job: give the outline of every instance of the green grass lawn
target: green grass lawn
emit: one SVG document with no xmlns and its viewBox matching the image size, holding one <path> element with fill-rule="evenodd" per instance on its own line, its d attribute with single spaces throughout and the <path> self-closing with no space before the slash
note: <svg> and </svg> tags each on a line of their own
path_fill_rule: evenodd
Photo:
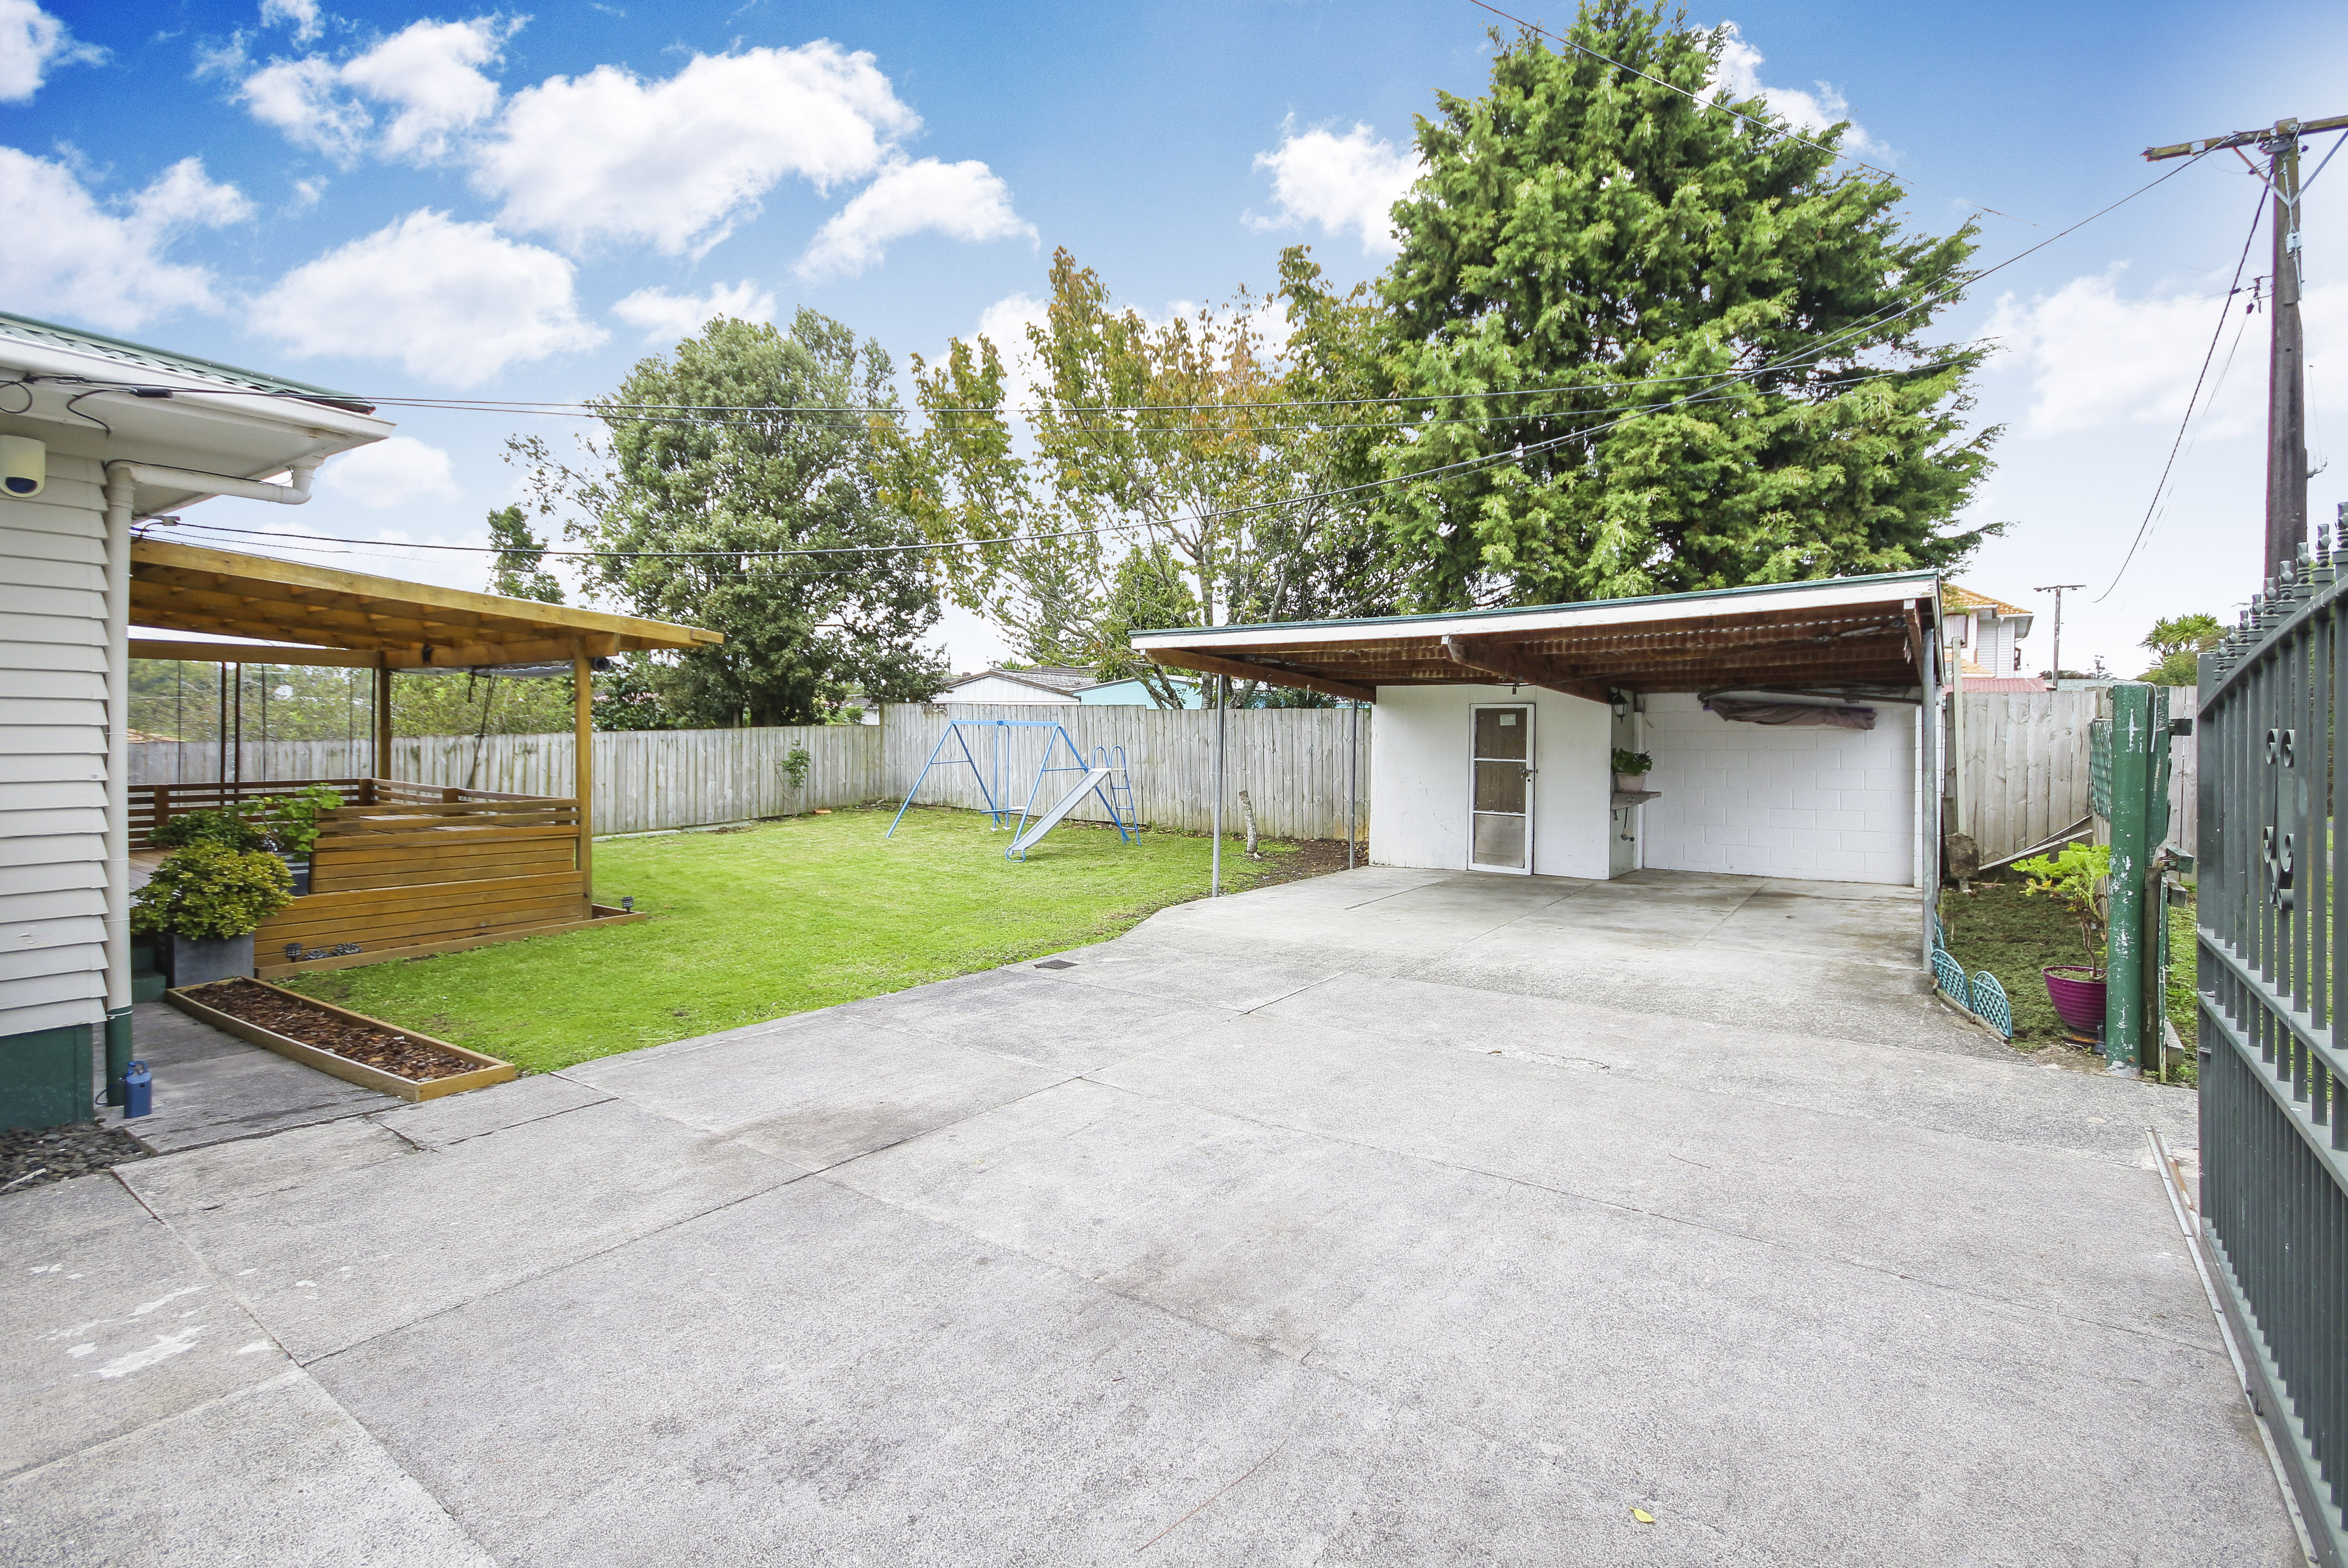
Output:
<svg viewBox="0 0 2348 1568">
<path fill-rule="evenodd" d="M 1207 893 L 1211 841 L 1204 837 L 1144 831 L 1128 846 L 1108 829 L 1064 824 L 1018 863 L 1003 858 L 1006 839 L 981 813 L 916 808 L 888 840 L 889 810 L 858 810 L 773 821 L 741 830 L 605 841 L 595 845 L 595 897 L 608 905 L 629 894 L 650 920 L 314 975 L 289 984 L 298 991 L 540 1070 L 897 990 L 1116 936 L 1158 909 Z M 1251 863 L 1226 841 L 1225 889 L 1240 891 L 1278 872 L 1277 863 Z"/>
<path fill-rule="evenodd" d="M 2076 923 L 2048 896 L 2025 897 L 2018 876 L 1975 882 L 1970 896 L 1951 887 L 1942 893 L 1941 908 L 1947 946 L 1970 975 L 1985 968 L 1994 974 L 2007 993 L 2013 1017 L 2015 1046 L 2030 1050 L 2065 1037 L 2046 994 L 2042 971 L 2045 966 L 2088 963 Z M 2172 909 L 2169 916 L 2171 965 L 2167 1001 L 2169 1016 L 2188 1048 L 2197 1038 L 2193 993 L 2194 947 L 2192 906 L 2189 903 Z"/>
</svg>

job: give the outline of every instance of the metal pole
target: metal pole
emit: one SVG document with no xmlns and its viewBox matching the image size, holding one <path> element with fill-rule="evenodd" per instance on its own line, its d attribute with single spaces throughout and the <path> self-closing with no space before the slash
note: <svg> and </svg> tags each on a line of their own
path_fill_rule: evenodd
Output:
<svg viewBox="0 0 2348 1568">
<path fill-rule="evenodd" d="M 582 640 L 574 639 L 573 654 L 574 697 L 573 730 L 574 745 L 574 790 L 578 817 L 577 861 L 582 888 L 591 915 L 592 912 L 592 799 L 593 793 L 592 665 Z"/>
<path fill-rule="evenodd" d="M 2062 668 L 2059 656 L 2063 606 L 2062 594 L 2067 591 L 2083 589 L 2085 584 L 2061 584 L 2042 586 L 2033 591 L 2039 593 L 2051 593 L 2056 597 L 2052 638 L 2053 643 L 2049 682 L 2050 689 L 2059 689 Z"/>
<path fill-rule="evenodd" d="M 240 662 L 233 665 L 233 678 L 234 686 L 232 709 L 233 738 L 232 744 L 232 754 L 233 760 L 234 782 L 241 785 L 242 773 L 242 680 L 243 665 Z"/>
<path fill-rule="evenodd" d="M 1358 838 L 1358 784 L 1360 718 L 1360 704 L 1351 704 L 1349 738 L 1347 822 L 1348 837 L 1346 861 L 1347 870 L 1354 869 L 1356 842 Z"/>
<path fill-rule="evenodd" d="M 1210 897 L 1220 897 L 1220 884 L 1227 704 L 1229 677 L 1217 676 L 1216 720 L 1213 747 L 1213 769 L 1214 774 L 1211 817 L 1212 841 L 1210 880 Z"/>
</svg>

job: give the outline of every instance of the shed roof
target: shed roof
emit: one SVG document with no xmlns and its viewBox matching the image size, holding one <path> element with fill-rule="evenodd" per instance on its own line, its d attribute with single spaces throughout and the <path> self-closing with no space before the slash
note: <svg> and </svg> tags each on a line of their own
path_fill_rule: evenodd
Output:
<svg viewBox="0 0 2348 1568">
<path fill-rule="evenodd" d="M 1979 593 L 1952 583 L 1943 584 L 1941 592 L 1942 603 L 1949 608 L 1964 611 L 1989 609 L 2001 617 L 2033 617 L 2033 612 Z"/>
<path fill-rule="evenodd" d="M 593 610 L 542 603 L 140 537 L 131 548 L 130 620 L 138 627 L 297 645 L 274 650 L 142 639 L 133 642 L 133 657 L 217 659 L 242 655 L 250 662 L 375 665 L 378 660 L 392 668 L 458 667 L 566 659 L 580 650 L 591 655 L 713 645 L 725 641 L 716 632 Z"/>
<path fill-rule="evenodd" d="M 1339 621 L 1172 630 L 1136 634 L 1131 645 L 1157 663 L 1372 701 L 1379 686 L 1518 682 L 1603 701 L 1615 689 L 1643 692 L 1917 686 L 1935 611 L 1938 574 L 1927 571 L 1577 603 Z"/>
<path fill-rule="evenodd" d="M 294 380 L 5 312 L 0 310 L 0 336 L 101 357 L 132 368 L 191 375 L 245 390 L 325 403 L 360 413 L 373 412 L 371 405 L 352 395 Z"/>
</svg>

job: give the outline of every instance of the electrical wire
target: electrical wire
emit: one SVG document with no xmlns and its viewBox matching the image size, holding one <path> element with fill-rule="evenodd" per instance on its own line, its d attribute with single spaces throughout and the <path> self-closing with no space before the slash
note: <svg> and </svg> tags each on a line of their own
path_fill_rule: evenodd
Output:
<svg viewBox="0 0 2348 1568">
<path fill-rule="evenodd" d="M 2261 189 L 2254 204 L 2253 217 L 2228 291 L 2222 300 L 2219 316 L 2169 453 L 2146 511 L 2123 562 L 2105 591 L 2092 602 L 2099 603 L 2111 595 L 2125 574 L 2144 541 L 2174 469 L 2229 315 L 2256 237 L 2271 181 L 2271 178 L 2261 181 Z"/>
</svg>

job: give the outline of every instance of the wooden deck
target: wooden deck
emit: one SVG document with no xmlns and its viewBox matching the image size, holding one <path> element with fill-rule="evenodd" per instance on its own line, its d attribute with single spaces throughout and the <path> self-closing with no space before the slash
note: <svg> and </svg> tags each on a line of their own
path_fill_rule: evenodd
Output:
<svg viewBox="0 0 2348 1568">
<path fill-rule="evenodd" d="M 367 779 L 133 786 L 131 792 L 131 846 L 145 847 L 154 829 L 179 812 L 289 792 L 320 781 L 337 790 L 346 804 L 321 816 L 309 894 L 295 899 L 255 932 L 256 974 L 266 980 L 468 948 L 490 943 L 644 918 L 592 904 L 588 833 L 576 801 Z"/>
</svg>

